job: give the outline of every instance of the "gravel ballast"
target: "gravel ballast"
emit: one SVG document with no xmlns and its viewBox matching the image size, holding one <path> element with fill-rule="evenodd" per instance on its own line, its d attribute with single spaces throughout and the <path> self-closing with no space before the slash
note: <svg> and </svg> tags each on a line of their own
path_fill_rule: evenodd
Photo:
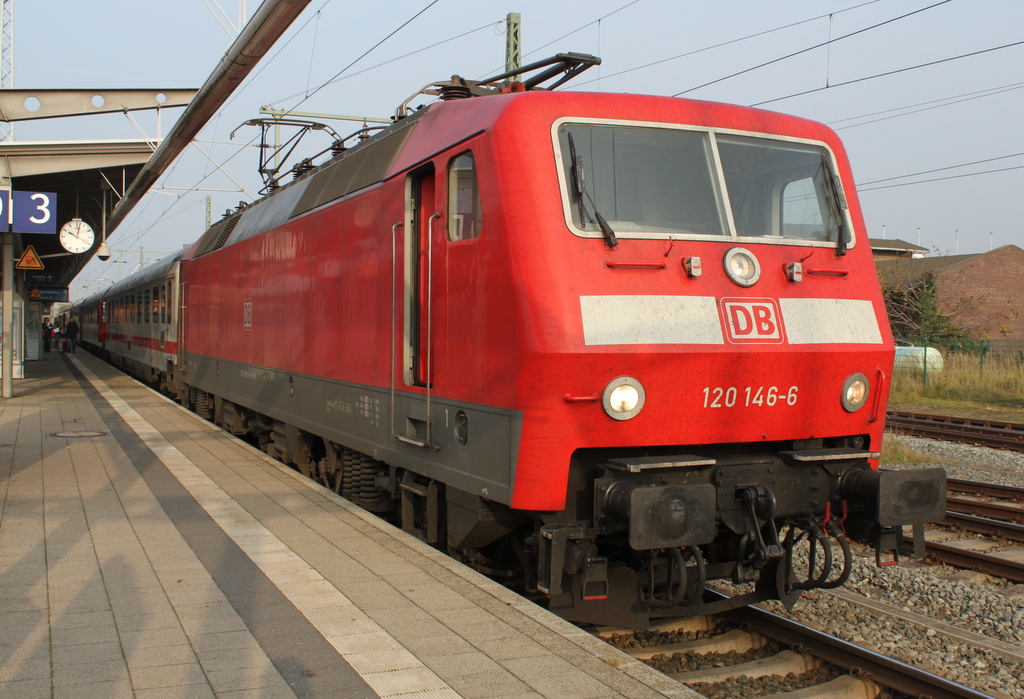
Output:
<svg viewBox="0 0 1024 699">
<path fill-rule="evenodd" d="M 1024 587 L 987 575 L 924 562 L 902 560 L 900 566 L 876 567 L 874 549 L 853 545 L 854 561 L 849 581 L 837 592 L 818 590 L 806 592 L 789 612 L 778 601 L 760 604 L 768 610 L 998 698 L 1024 699 Z M 885 439 L 899 439 L 919 463 L 885 464 L 886 468 L 910 469 L 943 466 L 949 477 L 1018 486 L 1024 485 L 1024 454 L 912 437 L 887 435 Z M 733 682 L 715 686 L 693 685 L 696 690 L 719 699 L 772 693 L 754 682 Z M 747 591 L 717 582 L 712 586 L 730 595 Z M 934 629 L 931 620 L 942 622 Z"/>
<path fill-rule="evenodd" d="M 906 620 L 860 608 L 826 592 L 814 591 L 805 594 L 792 611 L 786 612 L 779 603 L 766 603 L 766 608 L 952 680 L 996 696 L 1024 699 L 1024 664 L 1007 661 L 1002 654 L 961 639 L 952 639 L 943 633 Z M 879 569 L 870 550 L 857 550 L 853 573 L 843 589 L 992 639 L 1015 646 L 1024 654 L 1024 585 L 1014 585 L 1004 580 L 940 565 L 935 566 L 915 562 Z M 918 438 L 899 436 L 905 446 L 922 456 L 922 463 L 885 465 L 889 468 L 917 468 L 943 466 L 950 477 L 1012 485 L 1024 485 L 1024 454 Z"/>
</svg>

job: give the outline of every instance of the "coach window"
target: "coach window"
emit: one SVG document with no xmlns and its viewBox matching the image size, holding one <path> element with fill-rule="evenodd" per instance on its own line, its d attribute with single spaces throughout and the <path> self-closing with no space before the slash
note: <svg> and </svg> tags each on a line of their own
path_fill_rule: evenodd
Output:
<svg viewBox="0 0 1024 699">
<path fill-rule="evenodd" d="M 481 235 L 482 217 L 474 157 L 472 151 L 465 151 L 451 160 L 448 173 L 448 236 L 451 241 L 456 241 L 472 239 Z"/>
<path fill-rule="evenodd" d="M 152 323 L 156 325 L 159 321 L 160 287 L 155 285 L 152 290 L 153 297 L 152 302 Z"/>
<path fill-rule="evenodd" d="M 167 307 L 167 322 L 168 324 L 172 323 L 173 313 L 173 309 L 171 304 L 172 300 L 172 281 L 168 280 L 166 283 L 165 304 Z"/>
<path fill-rule="evenodd" d="M 142 322 L 148 324 L 150 321 L 150 289 L 145 289 L 143 297 L 143 318 Z"/>
</svg>

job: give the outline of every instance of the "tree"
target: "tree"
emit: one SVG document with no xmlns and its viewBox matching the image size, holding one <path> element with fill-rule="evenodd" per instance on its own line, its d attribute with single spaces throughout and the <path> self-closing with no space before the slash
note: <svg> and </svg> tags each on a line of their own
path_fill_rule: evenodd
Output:
<svg viewBox="0 0 1024 699">
<path fill-rule="evenodd" d="M 930 271 L 917 278 L 895 273 L 879 273 L 891 326 L 896 337 L 917 344 L 926 340 L 947 339 L 987 338 L 994 334 L 1006 335 L 1006 322 L 1014 317 L 1013 311 L 998 309 L 986 295 L 976 296 L 969 295 L 955 296 L 949 293 L 941 293 L 935 276 Z M 956 280 L 942 280 L 950 288 L 957 288 Z"/>
<path fill-rule="evenodd" d="M 928 272 L 923 278 L 917 280 L 889 278 L 881 280 L 887 310 L 894 335 L 900 338 L 916 344 L 926 339 L 939 338 L 962 338 L 968 336 L 963 330 L 953 325 L 948 317 L 938 309 L 938 292 L 934 276 Z"/>
</svg>

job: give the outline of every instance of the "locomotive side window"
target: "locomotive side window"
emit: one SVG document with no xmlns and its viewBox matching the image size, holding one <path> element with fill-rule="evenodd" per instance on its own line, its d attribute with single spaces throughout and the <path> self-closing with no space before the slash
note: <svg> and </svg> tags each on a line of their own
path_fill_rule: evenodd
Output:
<svg viewBox="0 0 1024 699">
<path fill-rule="evenodd" d="M 478 237 L 481 231 L 482 217 L 474 157 L 472 151 L 467 151 L 453 158 L 449 165 L 448 180 L 448 232 L 449 240 L 454 241 L 466 240 Z"/>
<path fill-rule="evenodd" d="M 823 148 L 773 140 L 722 135 L 717 140 L 735 225 L 739 236 L 774 236 L 800 240 L 837 241 L 843 218 L 837 206 L 836 186 Z"/>
<path fill-rule="evenodd" d="M 726 236 L 724 208 L 718 188 L 710 137 L 706 132 L 653 128 L 567 124 L 558 129 L 566 191 L 570 193 L 572 220 L 577 228 L 601 234 L 596 215 L 600 213 L 616 233 L 643 232 L 713 236 Z"/>
</svg>

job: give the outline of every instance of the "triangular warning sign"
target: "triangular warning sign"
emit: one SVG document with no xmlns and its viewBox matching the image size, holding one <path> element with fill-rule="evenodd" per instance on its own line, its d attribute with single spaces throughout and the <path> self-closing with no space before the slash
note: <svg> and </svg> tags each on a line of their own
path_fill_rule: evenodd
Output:
<svg viewBox="0 0 1024 699">
<path fill-rule="evenodd" d="M 39 256 L 32 245 L 26 247 L 22 256 L 14 267 L 20 270 L 43 270 L 45 268 Z"/>
</svg>

